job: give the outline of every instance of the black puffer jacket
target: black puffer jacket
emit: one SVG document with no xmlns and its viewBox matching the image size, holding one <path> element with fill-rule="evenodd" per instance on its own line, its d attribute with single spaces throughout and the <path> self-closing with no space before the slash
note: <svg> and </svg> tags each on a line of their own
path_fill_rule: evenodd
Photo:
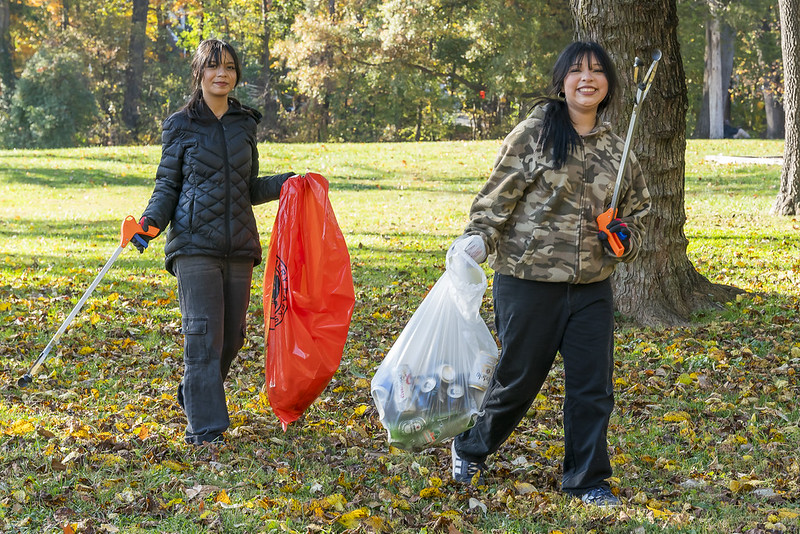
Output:
<svg viewBox="0 0 800 534">
<path fill-rule="evenodd" d="M 155 188 L 144 214 L 162 229 L 169 223 L 165 246 L 166 268 L 173 275 L 172 263 L 177 255 L 202 255 L 225 258 L 252 258 L 255 266 L 262 260 L 262 251 L 252 206 L 278 198 L 282 184 L 292 173 L 258 178 L 258 155 L 255 137 L 257 124 L 261 117 L 259 113 L 230 99 L 228 110 L 220 120 L 201 102 L 200 118 L 191 119 L 185 110 L 177 112 L 164 121 L 162 128 L 162 157 L 157 171 Z"/>
</svg>

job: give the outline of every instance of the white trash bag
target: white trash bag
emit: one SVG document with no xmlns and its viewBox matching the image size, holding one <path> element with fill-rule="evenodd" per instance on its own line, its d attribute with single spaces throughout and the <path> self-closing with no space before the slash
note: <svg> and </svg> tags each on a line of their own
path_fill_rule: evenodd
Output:
<svg viewBox="0 0 800 534">
<path fill-rule="evenodd" d="M 398 337 L 371 380 L 371 393 L 382 424 L 388 432 L 389 444 L 407 450 L 420 450 L 457 435 L 474 425 L 498 357 L 497 344 L 479 313 L 487 282 L 485 272 L 464 250 L 465 240 L 458 240 L 448 252 L 445 272 L 435 284 Z"/>
</svg>

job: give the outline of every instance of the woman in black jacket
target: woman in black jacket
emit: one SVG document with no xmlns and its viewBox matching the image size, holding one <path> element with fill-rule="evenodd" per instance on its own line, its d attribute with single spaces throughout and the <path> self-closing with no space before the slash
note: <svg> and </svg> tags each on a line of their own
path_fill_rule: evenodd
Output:
<svg viewBox="0 0 800 534">
<path fill-rule="evenodd" d="M 223 384 L 232 363 L 243 343 L 253 268 L 262 260 L 262 252 L 252 206 L 279 198 L 281 186 L 293 173 L 258 178 L 258 156 L 255 134 L 261 115 L 229 96 L 241 77 L 240 61 L 234 49 L 223 41 L 212 39 L 201 42 L 192 60 L 192 94 L 187 104 L 163 123 L 161 160 L 157 172 L 154 191 L 140 221 L 145 232 L 151 225 L 163 229 L 169 224 L 165 245 L 166 269 L 177 278 L 184 339 L 184 376 L 178 388 L 178 400 L 187 415 L 186 442 L 195 445 L 219 440 L 230 424 Z"/>
</svg>

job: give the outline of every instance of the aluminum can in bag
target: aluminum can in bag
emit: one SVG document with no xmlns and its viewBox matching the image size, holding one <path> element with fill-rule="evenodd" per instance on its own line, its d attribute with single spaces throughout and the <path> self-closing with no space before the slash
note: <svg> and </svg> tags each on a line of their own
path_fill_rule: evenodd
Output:
<svg viewBox="0 0 800 534">
<path fill-rule="evenodd" d="M 438 398 L 438 406 L 436 410 L 438 416 L 445 416 L 449 411 L 449 407 L 450 401 L 448 395 L 448 390 L 453 384 L 456 379 L 456 373 L 454 367 L 445 363 L 437 369 L 438 388 L 437 400 Z"/>
<path fill-rule="evenodd" d="M 409 365 L 400 365 L 395 370 L 395 374 L 393 380 L 393 398 L 398 412 L 403 413 L 409 412 L 415 409 L 413 401 L 413 389 L 414 379 Z"/>
<path fill-rule="evenodd" d="M 491 379 L 498 360 L 497 356 L 489 353 L 481 353 L 477 359 L 473 363 L 469 377 L 469 387 L 481 391 L 486 391 Z"/>
<path fill-rule="evenodd" d="M 398 427 L 399 432 L 404 435 L 408 436 L 419 433 L 424 430 L 427 423 L 424 418 L 420 417 L 413 417 L 415 418 L 404 420 L 399 422 Z"/>
<path fill-rule="evenodd" d="M 414 435 L 414 440 L 411 448 L 418 449 L 422 449 L 436 442 L 439 436 L 439 434 L 436 430 L 428 429 L 427 428 L 419 432 Z"/>
<path fill-rule="evenodd" d="M 438 368 L 437 372 L 439 379 L 443 385 L 449 385 L 454 381 L 456 377 L 456 373 L 454 367 L 448 364 L 443 364 Z"/>
<path fill-rule="evenodd" d="M 462 412 L 465 406 L 465 394 L 464 387 L 460 384 L 452 384 L 447 387 L 447 409 L 450 414 L 454 414 Z"/>
<path fill-rule="evenodd" d="M 417 405 L 419 411 L 423 413 L 434 413 L 438 411 L 438 380 L 434 377 L 427 377 L 422 380 L 418 388 Z"/>
</svg>

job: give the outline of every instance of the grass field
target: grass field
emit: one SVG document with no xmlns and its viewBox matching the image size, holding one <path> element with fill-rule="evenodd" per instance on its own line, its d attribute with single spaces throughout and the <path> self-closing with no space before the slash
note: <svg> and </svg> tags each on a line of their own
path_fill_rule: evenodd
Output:
<svg viewBox="0 0 800 534">
<path fill-rule="evenodd" d="M 341 366 L 329 387 L 301 419 L 284 433 L 263 395 L 262 265 L 255 270 L 247 341 L 227 383 L 232 426 L 225 446 L 190 449 L 182 441 L 185 419 L 174 397 L 182 372 L 182 341 L 175 280 L 163 270 L 163 239 L 157 239 L 142 256 L 129 246 L 102 282 L 29 388 L 16 386 L 118 244 L 119 223 L 128 214 L 138 217 L 150 196 L 159 147 L 123 147 L 0 152 L 0 531 L 76 533 L 326 532 L 747 533 L 800 532 L 800 437 L 797 370 L 800 365 L 800 221 L 768 215 L 781 177 L 779 167 L 714 164 L 705 155 L 782 155 L 782 144 L 774 141 L 690 141 L 687 149 L 686 204 L 689 257 L 705 277 L 749 291 L 718 311 L 699 314 L 691 327 L 653 330 L 622 321 L 616 333 L 616 408 L 608 435 L 615 471 L 612 483 L 625 505 L 610 511 L 589 509 L 558 492 L 561 474 L 563 377 L 558 363 L 523 423 L 491 461 L 487 487 L 463 488 L 450 481 L 447 445 L 413 454 L 390 448 L 369 395 L 369 380 L 401 330 L 443 269 L 445 250 L 463 227 L 470 202 L 489 173 L 499 141 L 398 144 L 261 145 L 261 173 L 317 171 L 330 179 L 330 198 L 350 249 L 357 304 Z M 267 246 L 277 203 L 256 208 L 263 245 Z M 484 316 L 491 321 L 489 293 Z"/>
</svg>

